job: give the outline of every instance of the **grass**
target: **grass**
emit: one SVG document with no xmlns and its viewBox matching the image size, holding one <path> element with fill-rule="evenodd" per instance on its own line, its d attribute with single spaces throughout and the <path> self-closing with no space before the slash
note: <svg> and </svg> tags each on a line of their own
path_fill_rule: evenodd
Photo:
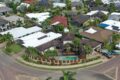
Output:
<svg viewBox="0 0 120 80">
<path fill-rule="evenodd" d="M 23 49 L 22 48 L 20 45 L 16 44 L 12 44 L 8 46 L 5 48 L 5 51 L 9 54 L 14 54 L 19 52 Z"/>
</svg>

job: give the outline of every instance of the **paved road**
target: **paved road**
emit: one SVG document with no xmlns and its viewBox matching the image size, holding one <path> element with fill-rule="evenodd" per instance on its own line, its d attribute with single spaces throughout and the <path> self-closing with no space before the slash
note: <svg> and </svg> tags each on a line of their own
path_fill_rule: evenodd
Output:
<svg viewBox="0 0 120 80">
<path fill-rule="evenodd" d="M 50 76 L 54 78 L 55 79 L 61 76 L 62 75 L 61 71 L 56 71 L 46 70 L 38 69 L 27 66 L 20 63 L 19 63 L 7 55 L 1 52 L 0 55 L 0 76 L 1 80 L 16 80 L 16 76 L 21 74 L 24 75 L 34 76 L 39 77 L 43 80 L 44 80 L 48 77 Z M 108 78 L 102 74 L 96 73 L 96 69 L 97 70 L 101 69 L 100 72 L 104 71 L 102 69 L 102 67 L 106 66 L 105 67 L 106 70 L 107 66 L 106 68 L 107 64 L 109 66 L 107 67 L 112 67 L 110 66 L 109 65 L 112 65 L 113 61 L 117 62 L 118 64 L 118 59 L 120 62 L 119 58 L 120 60 L 120 57 L 119 57 L 115 59 L 110 61 L 109 63 L 106 63 L 96 67 L 92 68 L 91 69 L 91 70 L 84 69 L 80 70 L 81 69 L 74 70 L 72 70 L 77 72 L 76 78 L 77 76 L 77 80 L 110 80 L 112 79 Z"/>
<path fill-rule="evenodd" d="M 114 67 L 119 67 L 120 65 L 120 56 L 116 56 L 118 57 L 114 58 L 107 62 L 92 68 L 90 69 L 98 72 L 103 72 L 110 69 Z"/>
</svg>

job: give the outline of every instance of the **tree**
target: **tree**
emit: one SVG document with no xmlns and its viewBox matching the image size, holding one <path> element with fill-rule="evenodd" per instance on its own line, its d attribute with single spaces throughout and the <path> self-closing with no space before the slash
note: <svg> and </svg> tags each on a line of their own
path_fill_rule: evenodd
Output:
<svg viewBox="0 0 120 80">
<path fill-rule="evenodd" d="M 47 50 L 44 54 L 45 57 L 53 57 L 58 56 L 57 50 Z"/>
<path fill-rule="evenodd" d="M 104 44 L 104 48 L 108 50 L 108 51 L 112 51 L 113 49 L 113 44 L 111 44 L 107 42 Z"/>
<path fill-rule="evenodd" d="M 32 47 L 28 47 L 27 49 L 26 47 L 26 51 L 28 55 L 29 56 L 35 57 L 34 58 L 39 56 L 39 52 L 34 48 Z"/>
<path fill-rule="evenodd" d="M 73 49 L 73 51 L 77 54 L 81 53 L 80 52 L 80 48 L 79 50 L 80 46 L 80 39 L 79 38 L 75 38 L 72 43 Z"/>
<path fill-rule="evenodd" d="M 115 12 L 116 10 L 115 4 L 114 3 L 110 3 L 109 8 L 110 13 L 111 12 Z"/>
<path fill-rule="evenodd" d="M 98 6 L 102 4 L 102 1 L 100 0 L 95 0 L 96 5 Z"/>
<path fill-rule="evenodd" d="M 17 13 L 17 7 L 19 4 L 18 3 L 14 3 L 14 1 L 11 1 L 6 4 L 11 8 L 12 8 L 14 13 Z"/>
<path fill-rule="evenodd" d="M 73 77 L 77 74 L 74 72 L 66 71 L 62 71 L 63 75 L 63 76 L 60 77 L 59 80 L 77 80 Z M 51 79 L 53 78 L 49 77 L 45 80 L 53 80 Z"/>
<path fill-rule="evenodd" d="M 62 33 L 60 32 L 64 32 L 64 28 L 63 25 L 58 25 L 54 26 L 54 28 L 55 32 Z"/>
<path fill-rule="evenodd" d="M 83 46 L 85 53 L 86 54 L 90 54 L 92 51 L 92 47 L 89 45 L 85 45 Z"/>
<path fill-rule="evenodd" d="M 17 20 L 16 25 L 16 27 L 22 27 L 23 25 L 22 21 L 21 20 Z"/>
<path fill-rule="evenodd" d="M 69 11 L 71 8 L 71 0 L 66 0 L 66 6 L 68 7 L 66 7 Z"/>
<path fill-rule="evenodd" d="M 118 43 L 116 42 L 120 40 L 120 34 L 118 33 L 113 33 L 112 36 L 112 42 L 114 43 Z"/>
<path fill-rule="evenodd" d="M 66 71 L 68 72 L 63 71 L 63 76 L 59 78 L 61 79 L 58 80 L 77 80 L 73 77 L 77 74 L 74 72 Z"/>
</svg>

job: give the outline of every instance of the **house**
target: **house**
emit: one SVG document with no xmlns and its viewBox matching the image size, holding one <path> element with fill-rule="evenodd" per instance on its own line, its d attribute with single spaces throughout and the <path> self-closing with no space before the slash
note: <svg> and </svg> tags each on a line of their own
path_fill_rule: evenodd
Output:
<svg viewBox="0 0 120 80">
<path fill-rule="evenodd" d="M 62 36 L 63 45 L 64 44 L 69 43 L 73 43 L 71 42 L 75 39 L 75 35 L 72 33 L 64 33 Z"/>
<path fill-rule="evenodd" d="M 41 25 L 42 23 L 43 22 L 50 17 L 50 13 L 48 12 L 44 12 L 40 13 L 30 13 L 26 14 L 27 17 L 32 20 L 32 19 L 36 19 L 36 22 Z"/>
<path fill-rule="evenodd" d="M 0 33 L 2 35 L 7 34 L 8 33 L 12 35 L 14 40 L 16 40 L 24 36 L 29 35 L 35 33 L 42 30 L 41 29 L 41 28 L 37 26 L 33 26 L 35 27 L 28 28 L 20 27 L 11 29 Z"/>
<path fill-rule="evenodd" d="M 2 0 L 6 3 L 14 1 L 12 2 L 17 3 L 19 3 L 23 0 L 13 0 L 15 1 L 11 0 Z"/>
<path fill-rule="evenodd" d="M 90 7 L 90 11 L 96 11 L 94 10 L 104 11 L 108 11 L 108 7 L 105 5 L 102 5 L 98 6 Z"/>
<path fill-rule="evenodd" d="M 93 40 L 103 43 L 106 41 L 111 41 L 112 32 L 108 30 L 101 29 L 99 28 L 92 27 L 87 30 L 85 30 L 85 31 L 80 33 L 83 37 Z"/>
<path fill-rule="evenodd" d="M 71 0 L 71 6 L 74 7 L 78 7 L 83 6 L 83 4 L 82 0 Z"/>
<path fill-rule="evenodd" d="M 18 20 L 19 21 L 22 21 L 24 24 L 24 18 L 16 15 L 13 15 L 9 16 L 1 16 L 2 18 L 9 22 L 13 24 L 16 24 Z"/>
<path fill-rule="evenodd" d="M 29 4 L 33 4 L 34 2 L 34 0 L 23 0 L 23 2 Z"/>
<path fill-rule="evenodd" d="M 59 7 L 60 8 L 65 8 L 66 6 L 66 4 L 64 3 L 60 3 L 57 2 L 53 3 L 53 8 Z"/>
<path fill-rule="evenodd" d="M 51 20 L 51 25 L 53 25 L 54 26 L 59 24 L 65 27 L 69 26 L 68 25 L 68 21 L 66 17 L 64 16 L 54 16 Z"/>
<path fill-rule="evenodd" d="M 1 18 L 0 19 L 0 32 L 6 31 L 6 30 L 10 29 L 9 22 Z"/>
<path fill-rule="evenodd" d="M 21 11 L 21 12 L 27 9 L 30 5 L 30 4 L 22 2 L 18 7 L 17 5 L 17 10 Z"/>
<path fill-rule="evenodd" d="M 87 15 L 91 17 L 95 17 L 100 18 L 104 16 L 104 15 L 108 15 L 109 12 L 108 11 L 98 10 L 93 10 L 95 11 L 91 11 L 86 14 Z"/>
<path fill-rule="evenodd" d="M 18 42 L 19 41 L 22 43 L 20 44 L 27 48 L 28 47 L 33 47 L 37 49 L 41 52 L 42 52 L 48 49 L 53 49 L 58 46 L 59 46 L 60 37 L 61 39 L 62 35 L 61 34 L 52 32 L 45 33 L 41 32 L 38 32 L 31 34 L 24 37 L 19 38 Z"/>
<path fill-rule="evenodd" d="M 79 27 L 83 25 L 83 23 L 90 19 L 91 18 L 87 15 L 82 14 L 75 16 L 72 16 L 71 21 L 72 24 L 78 26 Z"/>
<path fill-rule="evenodd" d="M 93 53 L 95 51 L 100 51 L 102 47 L 102 43 L 101 43 L 97 41 L 85 38 L 84 38 L 80 40 L 80 45 L 85 46 L 83 45 L 87 45 L 91 46 L 91 48 L 93 49 Z"/>
<path fill-rule="evenodd" d="M 12 11 L 12 9 L 8 7 L 3 3 L 0 3 L 0 15 L 5 15 L 10 12 Z"/>
<path fill-rule="evenodd" d="M 54 4 L 54 2 L 57 3 L 65 3 L 67 1 L 65 0 L 51 0 Z"/>
<path fill-rule="evenodd" d="M 101 0 L 103 3 L 104 4 L 116 3 L 120 2 L 119 0 Z"/>
<path fill-rule="evenodd" d="M 111 20 L 120 21 L 120 13 L 116 12 L 114 12 L 110 14 L 108 20 Z"/>
<path fill-rule="evenodd" d="M 102 22 L 97 26 L 99 26 L 108 30 L 110 30 L 116 32 L 120 32 L 120 22 L 119 21 L 111 20 L 107 20 L 103 22 Z"/>
</svg>

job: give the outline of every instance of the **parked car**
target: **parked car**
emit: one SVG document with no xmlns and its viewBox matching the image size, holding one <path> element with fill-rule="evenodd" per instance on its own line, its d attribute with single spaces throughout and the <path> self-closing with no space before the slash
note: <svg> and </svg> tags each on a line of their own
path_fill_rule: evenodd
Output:
<svg viewBox="0 0 120 80">
<path fill-rule="evenodd" d="M 120 55 L 120 50 L 113 50 L 111 51 L 113 55 Z"/>
<path fill-rule="evenodd" d="M 106 56 L 107 58 L 111 58 L 112 57 L 112 53 L 110 51 L 106 50 L 103 50 L 101 51 L 102 55 Z"/>
</svg>

